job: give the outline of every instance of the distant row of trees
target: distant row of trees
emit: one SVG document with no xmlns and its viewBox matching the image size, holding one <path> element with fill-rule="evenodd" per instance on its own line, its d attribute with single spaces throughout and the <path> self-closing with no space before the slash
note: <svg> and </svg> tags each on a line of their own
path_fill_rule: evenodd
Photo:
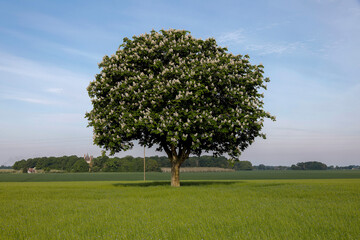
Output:
<svg viewBox="0 0 360 240">
<path fill-rule="evenodd" d="M 30 168 L 44 169 L 42 170 L 46 171 L 50 171 L 51 169 L 62 170 L 70 172 L 82 172 L 87 171 L 89 170 L 89 166 L 83 158 L 73 155 L 72 156 L 54 157 L 48 157 L 32 158 L 25 160 L 25 159 L 15 162 L 13 166 L 13 169 L 18 170 L 22 170 Z"/>
<path fill-rule="evenodd" d="M 262 164 L 258 165 L 253 166 L 253 169 L 256 170 L 291 170 L 291 167 L 287 166 L 270 166 Z"/>
<path fill-rule="evenodd" d="M 315 161 L 311 161 L 307 162 L 302 162 L 295 164 L 297 165 L 292 165 L 291 168 L 293 170 L 325 170 L 327 169 L 327 165 L 323 163 Z"/>
<path fill-rule="evenodd" d="M 356 169 L 360 169 L 360 166 L 358 165 L 349 165 L 347 166 L 328 166 L 328 169 L 333 170 L 347 170 Z"/>
<path fill-rule="evenodd" d="M 13 169 L 18 170 L 25 170 L 29 168 L 43 169 L 46 173 L 51 170 L 60 170 L 70 172 L 89 172 L 89 166 L 84 159 L 84 158 L 73 155 L 74 156 L 52 157 L 30 158 L 30 159 L 18 161 L 13 165 Z M 96 172 L 102 171 L 105 172 L 138 172 L 143 171 L 143 158 L 139 157 L 135 158 L 131 156 L 121 157 L 123 158 L 115 157 L 111 158 L 105 155 L 103 155 L 93 159 L 91 171 Z M 231 165 L 225 157 L 202 156 L 200 157 L 190 157 L 181 167 L 209 167 L 232 168 L 236 170 L 252 170 L 253 167 L 250 161 L 241 161 Z M 146 157 L 146 171 L 161 171 L 161 167 L 171 167 L 171 163 L 167 157 L 159 156 Z"/>
<path fill-rule="evenodd" d="M 1 169 L 12 169 L 12 167 L 10 166 L 1 165 L 0 168 Z"/>
<path fill-rule="evenodd" d="M 202 156 L 200 157 L 191 157 L 183 163 L 182 167 L 210 167 L 231 168 L 237 171 L 240 170 L 320 170 L 333 169 L 337 170 L 346 169 L 359 169 L 359 165 L 352 165 L 341 167 L 328 166 L 323 163 L 315 161 L 304 162 L 300 162 L 295 165 L 290 166 L 268 166 L 261 164 L 257 166 L 253 166 L 250 161 L 244 161 L 236 162 L 232 165 L 225 157 Z M 32 158 L 15 162 L 15 164 L 11 167 L 16 170 L 22 170 L 36 167 L 36 169 L 41 169 L 45 171 L 56 170 L 60 170 L 68 172 L 89 172 L 89 166 L 86 162 L 83 157 L 73 156 Z M 91 171 L 96 172 L 102 171 L 105 172 L 138 172 L 143 171 L 143 158 L 128 156 L 120 158 L 116 157 L 111 158 L 105 155 L 103 155 L 93 159 Z M 166 156 L 152 156 L 150 157 L 146 157 L 146 171 L 161 171 L 161 167 L 171 167 L 171 164 Z"/>
<path fill-rule="evenodd" d="M 261 164 L 257 166 L 253 166 L 254 171 L 255 170 L 343 170 L 356 169 L 360 169 L 360 165 L 336 166 L 327 166 L 326 164 L 316 161 L 310 161 L 308 162 L 300 162 L 295 165 L 287 166 L 267 166 L 263 164 Z"/>
</svg>

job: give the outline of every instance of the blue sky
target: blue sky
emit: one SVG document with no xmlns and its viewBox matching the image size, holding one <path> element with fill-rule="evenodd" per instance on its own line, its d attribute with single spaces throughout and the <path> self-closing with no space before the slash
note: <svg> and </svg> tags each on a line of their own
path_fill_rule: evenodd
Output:
<svg viewBox="0 0 360 240">
<path fill-rule="evenodd" d="M 203 38 L 214 37 L 220 46 L 226 46 L 233 54 L 249 54 L 252 64 L 262 63 L 265 67 L 265 75 L 271 79 L 265 94 L 265 109 L 277 117 L 277 122 L 265 121 L 266 140 L 259 139 L 243 153 L 242 158 L 255 164 L 280 165 L 290 165 L 302 161 L 321 161 L 329 165 L 360 164 L 360 6 L 360 1 L 313 0 L 295 1 L 280 0 L 263 1 L 133 1 L 30 1 L 6 1 L 0 0 L 0 164 L 11 165 L 14 161 L 30 157 L 92 154 L 98 156 L 102 149 L 92 145 L 92 129 L 86 127 L 85 112 L 92 110 L 86 87 L 99 71 L 97 64 L 105 54 L 109 55 L 114 53 L 124 38 L 155 30 L 174 28 L 190 30 L 194 37 Z M 139 146 L 130 151 L 118 155 L 142 156 L 143 151 Z M 147 148 L 147 155 L 163 154 Z"/>
</svg>

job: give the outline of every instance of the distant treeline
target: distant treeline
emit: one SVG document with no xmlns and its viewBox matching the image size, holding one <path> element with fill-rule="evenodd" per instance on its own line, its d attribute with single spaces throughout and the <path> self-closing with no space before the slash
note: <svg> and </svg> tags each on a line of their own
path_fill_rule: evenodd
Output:
<svg viewBox="0 0 360 240">
<path fill-rule="evenodd" d="M 323 163 L 315 161 L 311 161 L 307 162 L 302 162 L 295 164 L 297 165 L 292 165 L 291 168 L 293 170 L 325 170 L 327 169 L 327 165 Z"/>
<path fill-rule="evenodd" d="M 268 166 L 261 164 L 257 166 L 253 166 L 250 161 L 244 161 L 236 162 L 232 165 L 225 157 L 202 156 L 200 157 L 191 157 L 182 164 L 182 167 L 213 167 L 228 168 L 237 170 L 325 170 L 360 169 L 359 165 L 352 165 L 339 167 L 329 166 L 323 163 L 315 161 L 301 162 L 291 166 Z M 58 170 L 69 172 L 89 172 L 89 166 L 86 162 L 83 157 L 73 156 L 32 158 L 15 162 L 15 164 L 11 167 L 16 170 L 22 170 L 26 172 L 28 168 L 32 168 L 41 169 L 45 171 Z M 139 172 L 143 171 L 143 158 L 128 156 L 120 158 L 118 157 L 109 157 L 104 155 L 94 158 L 93 161 L 91 171 L 96 172 L 102 171 L 105 172 Z M 164 156 L 153 156 L 149 157 L 146 157 L 146 171 L 161 171 L 161 167 L 171 167 L 169 159 Z M 1 166 L 5 168 L 11 168 L 9 167 Z"/>
<path fill-rule="evenodd" d="M 325 170 L 327 169 L 327 165 L 323 163 L 315 161 L 311 161 L 309 162 L 301 162 L 291 166 L 267 166 L 263 164 L 261 164 L 257 166 L 253 166 L 253 169 L 256 170 Z"/>
<path fill-rule="evenodd" d="M 347 166 L 328 166 L 328 169 L 331 170 L 349 170 L 360 169 L 360 165 L 349 165 Z"/>
<path fill-rule="evenodd" d="M 10 166 L 1 165 L 0 168 L 1 169 L 12 169 L 12 167 Z"/>
<path fill-rule="evenodd" d="M 43 169 L 46 172 L 52 170 L 60 170 L 70 172 L 89 172 L 89 166 L 84 159 L 85 158 L 72 155 L 74 156 L 52 157 L 30 158 L 30 159 L 18 161 L 13 165 L 13 169 L 26 171 L 29 168 Z M 143 159 L 144 158 L 128 156 L 120 158 L 118 157 L 109 157 L 104 155 L 94 158 L 92 162 L 91 171 L 96 172 L 102 171 L 105 172 L 139 172 L 144 170 Z M 233 165 L 229 164 L 228 160 L 224 157 L 202 156 L 200 157 L 191 157 L 182 164 L 182 167 L 210 167 L 231 168 L 237 170 L 252 170 L 253 168 L 251 162 L 247 161 L 243 161 L 237 162 Z M 161 171 L 161 167 L 171 167 L 169 159 L 163 156 L 154 156 L 150 157 L 146 157 L 146 171 Z"/>
<path fill-rule="evenodd" d="M 320 162 L 314 161 L 310 161 L 308 162 L 300 162 L 295 165 L 290 166 L 267 166 L 263 164 L 261 164 L 257 166 L 253 166 L 254 171 L 255 170 L 343 170 L 360 169 L 360 165 L 336 166 L 328 166 L 325 164 Z"/>
</svg>

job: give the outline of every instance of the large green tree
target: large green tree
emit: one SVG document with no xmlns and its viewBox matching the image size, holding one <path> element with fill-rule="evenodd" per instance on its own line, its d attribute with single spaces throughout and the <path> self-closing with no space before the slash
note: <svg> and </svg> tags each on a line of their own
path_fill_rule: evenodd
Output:
<svg viewBox="0 0 360 240">
<path fill-rule="evenodd" d="M 259 90 L 267 88 L 265 83 L 270 80 L 263 77 L 263 65 L 250 65 L 249 56 L 235 55 L 227 52 L 226 48 L 219 47 L 213 38 L 203 40 L 192 37 L 188 31 L 171 29 L 135 36 L 131 39 L 125 38 L 116 53 L 110 56 L 105 56 L 99 66 L 101 71 L 90 84 L 87 89 L 92 102 L 93 108 L 86 116 L 94 133 L 94 143 L 113 153 L 133 148 L 133 141 L 137 140 L 141 146 L 151 147 L 156 145 L 158 151 L 165 151 L 172 165 L 171 186 L 180 186 L 179 175 L 179 169 L 181 165 L 191 154 L 200 155 L 203 151 L 207 152 L 211 151 L 216 156 L 226 153 L 234 159 L 238 158 L 241 152 L 253 142 L 256 137 L 266 137 L 261 132 L 265 118 L 275 119 L 263 109 L 263 93 Z"/>
</svg>

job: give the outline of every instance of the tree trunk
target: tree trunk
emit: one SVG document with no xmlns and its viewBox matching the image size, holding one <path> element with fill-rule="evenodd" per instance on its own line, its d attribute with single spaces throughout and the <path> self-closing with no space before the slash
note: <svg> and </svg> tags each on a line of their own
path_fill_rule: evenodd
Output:
<svg viewBox="0 0 360 240">
<path fill-rule="evenodd" d="M 180 168 L 180 164 L 178 162 L 174 162 L 172 163 L 171 174 L 171 186 L 174 187 L 180 187 L 180 180 L 179 176 Z"/>
<path fill-rule="evenodd" d="M 162 146 L 165 151 L 166 152 L 171 163 L 171 186 L 174 187 L 180 187 L 180 167 L 183 162 L 189 157 L 190 152 L 190 148 L 186 149 L 180 145 L 179 147 L 178 154 L 174 145 L 168 146 L 167 146 L 165 142 Z"/>
</svg>

